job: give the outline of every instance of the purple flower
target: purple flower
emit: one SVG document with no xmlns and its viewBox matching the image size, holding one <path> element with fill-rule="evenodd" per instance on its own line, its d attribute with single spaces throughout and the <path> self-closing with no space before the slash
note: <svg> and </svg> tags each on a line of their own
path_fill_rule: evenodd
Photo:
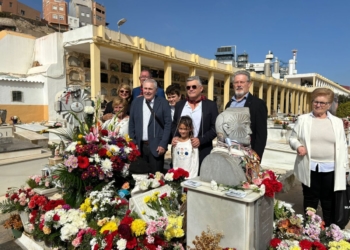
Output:
<svg viewBox="0 0 350 250">
<path fill-rule="evenodd" d="M 65 210 L 69 210 L 71 208 L 70 205 L 66 204 L 61 207 Z"/>
<path fill-rule="evenodd" d="M 84 180 L 88 178 L 89 176 L 89 172 L 88 171 L 84 171 L 82 174 L 81 178 L 83 179 L 81 180 Z"/>
</svg>

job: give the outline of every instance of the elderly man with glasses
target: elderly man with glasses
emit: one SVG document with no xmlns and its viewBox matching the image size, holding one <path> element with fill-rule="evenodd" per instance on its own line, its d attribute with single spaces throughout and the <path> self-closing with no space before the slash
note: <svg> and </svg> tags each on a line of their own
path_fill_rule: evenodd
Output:
<svg viewBox="0 0 350 250">
<path fill-rule="evenodd" d="M 235 93 L 231 100 L 226 104 L 225 109 L 231 107 L 249 107 L 252 134 L 251 135 L 251 147 L 259 156 L 262 160 L 263 153 L 266 145 L 267 137 L 267 108 L 265 102 L 249 93 L 249 89 L 251 85 L 250 73 L 242 70 L 243 71 L 237 71 L 233 76 L 233 88 Z"/>
<path fill-rule="evenodd" d="M 140 83 L 140 87 L 137 87 L 133 89 L 132 94 L 132 100 L 137 99 L 135 98 L 139 97 L 143 96 L 143 84 L 146 79 L 152 79 L 152 75 L 150 71 L 148 70 L 142 70 L 140 75 L 139 77 Z M 157 85 L 157 89 L 156 96 L 160 97 L 165 98 L 165 94 L 163 89 L 158 86 Z"/>
<path fill-rule="evenodd" d="M 187 96 L 187 100 L 182 100 L 178 102 L 175 107 L 175 111 L 172 126 L 172 135 L 174 136 L 172 140 L 172 145 L 176 146 L 178 139 L 179 134 L 177 129 L 179 120 L 181 116 L 189 116 L 192 118 L 194 129 L 194 136 L 195 137 L 191 138 L 192 148 L 199 148 L 199 162 L 200 166 L 205 157 L 209 154 L 213 147 L 212 141 L 216 136 L 215 124 L 218 113 L 217 107 L 216 103 L 210 100 L 206 99 L 206 97 L 202 95 L 203 87 L 199 77 L 197 76 L 192 76 L 187 79 L 186 84 Z"/>
</svg>

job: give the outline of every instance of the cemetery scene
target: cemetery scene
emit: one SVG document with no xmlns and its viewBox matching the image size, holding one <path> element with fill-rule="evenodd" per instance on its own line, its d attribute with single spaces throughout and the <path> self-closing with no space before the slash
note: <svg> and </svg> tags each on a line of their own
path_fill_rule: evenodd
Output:
<svg viewBox="0 0 350 250">
<path fill-rule="evenodd" d="M 151 27 L 145 13 L 121 1 L 108 1 L 104 4 L 91 0 L 51 0 L 35 1 L 0 0 L 0 94 L 0 249 L 57 250 L 288 250 L 350 250 L 350 149 L 350 88 L 313 71 L 309 60 L 312 48 L 290 39 L 300 47 L 292 48 L 288 45 L 271 45 L 275 39 L 249 39 L 243 40 L 235 33 L 233 37 L 220 27 L 207 26 L 213 34 L 193 44 L 197 36 L 185 32 L 192 26 L 199 30 L 203 25 L 186 19 L 197 6 L 188 1 L 188 9 L 176 2 L 157 4 L 148 2 L 150 13 L 159 8 L 155 20 L 164 12 L 171 16 L 174 5 L 182 9 L 181 21 L 153 21 L 160 27 L 131 31 L 129 35 L 120 31 L 127 25 Z M 211 7 L 223 13 L 228 9 L 251 9 L 246 3 L 219 3 L 221 9 L 204 0 L 198 12 L 211 22 L 203 10 Z M 219 42 L 210 59 L 204 56 L 215 32 L 220 29 Z M 191 37 L 186 46 L 160 29 L 163 24 L 181 39 Z M 125 5 L 139 16 L 117 18 Z M 294 11 L 301 13 L 309 8 L 309 3 L 297 3 Z M 226 36 L 240 45 L 221 46 Z M 109 16 L 111 23 L 107 23 L 106 12 L 110 13 L 117 7 L 121 9 Z M 276 46 L 275 55 L 271 50 L 261 51 L 265 46 Z M 192 45 L 204 54 L 200 55 L 188 50 Z M 248 54 L 242 44 L 258 55 Z M 258 10 L 266 6 L 261 3 L 255 3 Z M 311 63 L 321 63 L 315 55 Z M 262 21 L 253 15 L 256 23 Z M 159 34 L 151 36 L 159 28 Z M 173 45 L 166 39 L 174 39 Z M 278 12 L 284 12 L 280 5 Z"/>
</svg>

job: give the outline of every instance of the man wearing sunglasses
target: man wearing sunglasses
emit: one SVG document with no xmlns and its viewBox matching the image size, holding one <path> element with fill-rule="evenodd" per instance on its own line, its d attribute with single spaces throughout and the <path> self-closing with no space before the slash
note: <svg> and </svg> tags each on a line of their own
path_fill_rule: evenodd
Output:
<svg viewBox="0 0 350 250">
<path fill-rule="evenodd" d="M 146 79 L 152 79 L 152 75 L 150 71 L 145 69 L 143 70 L 142 70 L 140 75 L 139 77 L 140 83 L 140 87 L 137 87 L 132 90 L 132 100 L 136 99 L 138 97 L 143 96 L 143 84 Z M 165 98 L 165 94 L 163 89 L 158 86 L 156 94 L 156 96 Z"/>
<path fill-rule="evenodd" d="M 266 144 L 267 138 L 267 108 L 265 102 L 249 93 L 249 89 L 251 85 L 250 74 L 249 72 L 242 70 L 236 72 L 233 76 L 233 87 L 235 94 L 230 101 L 226 104 L 225 109 L 231 107 L 248 107 L 250 112 L 251 128 L 252 132 L 251 137 L 251 147 L 259 156 L 261 161 Z"/>
<path fill-rule="evenodd" d="M 199 166 L 205 157 L 209 154 L 213 147 L 212 140 L 216 137 L 215 122 L 218 115 L 218 111 L 216 103 L 210 100 L 206 99 L 206 97 L 202 95 L 203 87 L 199 77 L 197 76 L 193 76 L 188 78 L 186 82 L 187 100 L 182 100 L 176 103 L 174 116 L 172 126 L 172 135 L 174 136 L 172 140 L 172 145 L 176 146 L 178 139 L 179 134 L 177 128 L 178 122 L 181 116 L 185 116 L 187 115 L 191 117 L 193 122 L 194 130 L 193 128 L 194 136 L 191 140 L 192 148 L 199 148 Z"/>
</svg>

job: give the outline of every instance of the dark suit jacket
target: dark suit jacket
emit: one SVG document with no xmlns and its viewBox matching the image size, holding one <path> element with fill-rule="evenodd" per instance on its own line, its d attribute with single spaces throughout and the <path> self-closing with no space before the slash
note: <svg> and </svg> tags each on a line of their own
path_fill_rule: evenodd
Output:
<svg viewBox="0 0 350 250">
<path fill-rule="evenodd" d="M 267 137 L 267 109 L 266 105 L 264 101 L 254 96 L 249 93 L 246 101 L 244 107 L 249 107 L 252 134 L 251 135 L 251 146 L 254 151 L 259 155 L 260 159 L 262 159 L 263 153 L 266 145 Z M 229 107 L 232 103 L 232 99 L 226 104 L 225 109 Z"/>
<path fill-rule="evenodd" d="M 212 141 L 216 136 L 215 122 L 218 115 L 218 112 L 216 103 L 210 100 L 202 100 L 202 117 L 199 130 L 198 137 L 200 141 L 199 154 L 199 164 L 200 166 L 204 158 L 209 154 L 213 147 Z M 180 119 L 182 111 L 187 101 L 182 99 L 181 101 L 177 102 L 175 106 L 175 110 L 174 117 L 172 125 L 172 136 L 179 136 L 177 129 L 177 124 Z"/>
<path fill-rule="evenodd" d="M 133 89 L 132 92 L 132 100 L 134 100 L 139 96 L 141 92 L 141 88 L 139 87 L 137 87 Z M 165 98 L 165 94 L 163 89 L 158 87 L 157 90 L 156 96 Z"/>
<path fill-rule="evenodd" d="M 157 147 L 160 146 L 167 150 L 168 144 L 169 139 L 171 131 L 171 123 L 172 121 L 170 108 L 168 102 L 165 98 L 155 96 L 154 102 L 153 109 L 156 115 L 163 124 L 165 129 L 162 129 L 152 114 L 148 126 L 148 140 L 151 152 L 156 157 L 158 157 Z M 140 97 L 135 99 L 132 103 L 130 112 L 129 127 L 129 135 L 134 141 L 138 146 L 141 150 L 141 144 L 143 132 L 143 109 L 144 97 Z"/>
</svg>

